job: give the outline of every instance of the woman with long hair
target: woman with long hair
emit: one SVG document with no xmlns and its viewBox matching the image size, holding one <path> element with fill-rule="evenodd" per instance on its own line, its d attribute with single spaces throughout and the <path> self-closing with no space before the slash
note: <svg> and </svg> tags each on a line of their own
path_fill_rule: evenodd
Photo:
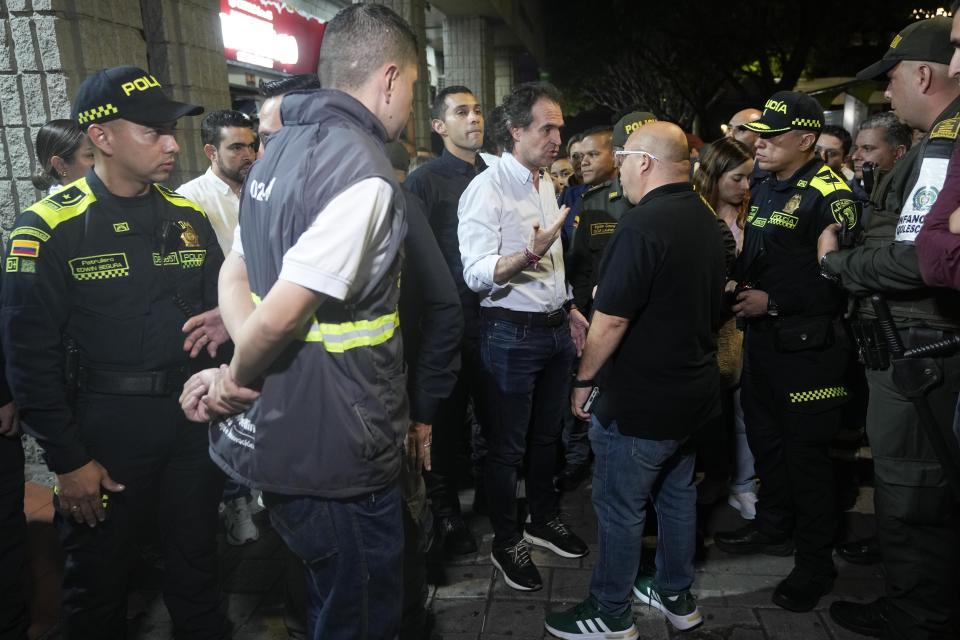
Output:
<svg viewBox="0 0 960 640">
<path fill-rule="evenodd" d="M 83 177 L 94 164 L 93 150 L 85 133 L 72 119 L 57 119 L 50 121 L 41 127 L 37 134 L 35 150 L 37 161 L 40 166 L 39 170 L 32 176 L 31 181 L 37 189 L 52 194 L 64 186 Z"/>
<path fill-rule="evenodd" d="M 694 186 L 729 229 L 736 244 L 736 253 L 740 253 L 743 241 L 743 230 L 750 197 L 749 178 L 754 166 L 753 152 L 744 144 L 730 137 L 725 137 L 709 145 L 701 155 L 699 166 L 693 177 Z M 733 423 L 734 441 L 734 461 L 730 483 L 728 503 L 740 512 L 744 519 L 752 520 L 756 514 L 756 485 L 753 455 L 747 442 L 745 425 L 739 395 L 739 384 L 742 365 L 742 333 L 736 326 L 736 319 L 731 315 L 718 331 L 718 362 L 725 387 L 723 425 Z M 720 457 L 729 447 L 705 443 L 703 466 L 706 476 L 703 485 L 714 486 L 726 477 L 729 461 Z M 725 429 L 717 435 L 726 443 L 729 430 Z M 707 497 L 701 492 L 703 502 L 713 502 Z"/>
</svg>

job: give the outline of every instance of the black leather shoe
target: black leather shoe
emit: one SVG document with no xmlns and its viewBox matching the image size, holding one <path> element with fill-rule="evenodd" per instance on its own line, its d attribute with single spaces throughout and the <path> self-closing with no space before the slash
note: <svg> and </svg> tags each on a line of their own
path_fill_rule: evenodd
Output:
<svg viewBox="0 0 960 640">
<path fill-rule="evenodd" d="M 872 537 L 839 544 L 836 548 L 837 555 L 848 562 L 859 565 L 867 565 L 876 564 L 881 561 L 880 546 L 877 537 Z"/>
<path fill-rule="evenodd" d="M 888 625 L 886 615 L 886 598 L 880 598 L 872 602 L 864 604 L 846 601 L 837 601 L 831 604 L 829 610 L 830 616 L 836 624 L 846 629 L 859 634 L 872 637 L 883 637 Z"/>
<path fill-rule="evenodd" d="M 814 609 L 822 596 L 832 591 L 834 576 L 815 576 L 808 572 L 795 568 L 788 577 L 778 584 L 772 596 L 773 603 L 780 607 L 790 611 L 801 613 L 808 612 Z"/>
<path fill-rule="evenodd" d="M 445 554 L 449 556 L 458 556 L 476 553 L 478 549 L 477 544 L 473 536 L 462 517 L 457 516 L 443 517 L 439 520 L 438 531 L 442 541 L 442 546 Z"/>
<path fill-rule="evenodd" d="M 759 531 L 756 523 L 752 522 L 734 531 L 716 533 L 714 537 L 715 545 L 720 549 L 728 553 L 737 554 L 763 554 L 779 556 L 788 556 L 792 554 L 794 547 L 792 539 L 788 537 L 773 537 Z"/>
<path fill-rule="evenodd" d="M 580 486 L 589 473 L 590 469 L 589 463 L 575 465 L 566 465 L 560 474 L 557 480 L 557 487 L 560 492 L 569 492 L 573 491 Z"/>
</svg>

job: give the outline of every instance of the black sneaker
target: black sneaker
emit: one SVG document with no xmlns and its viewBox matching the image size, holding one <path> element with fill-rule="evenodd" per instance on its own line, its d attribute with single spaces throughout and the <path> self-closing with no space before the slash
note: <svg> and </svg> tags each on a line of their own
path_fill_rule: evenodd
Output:
<svg viewBox="0 0 960 640">
<path fill-rule="evenodd" d="M 442 517 L 439 521 L 438 532 L 441 539 L 444 553 L 451 556 L 460 556 L 478 552 L 478 548 L 474 538 L 461 516 L 453 516 L 449 517 Z"/>
<path fill-rule="evenodd" d="M 494 547 L 491 556 L 492 563 L 503 574 L 506 584 L 514 589 L 522 591 L 535 591 L 542 588 L 542 580 L 538 570 L 530 558 L 528 545 L 525 540 L 521 539 L 513 545 L 505 547 Z"/>
<path fill-rule="evenodd" d="M 587 555 L 589 551 L 587 544 L 569 529 L 558 517 L 543 524 L 526 524 L 524 528 L 524 539 L 529 543 L 544 547 L 565 558 L 578 558 Z"/>
</svg>

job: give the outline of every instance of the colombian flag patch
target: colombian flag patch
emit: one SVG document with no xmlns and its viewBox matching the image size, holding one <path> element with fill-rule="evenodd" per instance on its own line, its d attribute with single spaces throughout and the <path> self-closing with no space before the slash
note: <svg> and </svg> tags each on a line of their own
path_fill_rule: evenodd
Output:
<svg viewBox="0 0 960 640">
<path fill-rule="evenodd" d="M 40 243 L 34 240 L 18 239 L 14 239 L 11 241 L 10 256 L 15 256 L 30 257 L 34 258 L 38 257 Z"/>
</svg>

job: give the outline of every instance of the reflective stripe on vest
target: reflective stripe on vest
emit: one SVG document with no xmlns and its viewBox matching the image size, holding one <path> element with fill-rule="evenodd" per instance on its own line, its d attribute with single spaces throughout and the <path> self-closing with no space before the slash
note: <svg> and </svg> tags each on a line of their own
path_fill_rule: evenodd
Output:
<svg viewBox="0 0 960 640">
<path fill-rule="evenodd" d="M 325 350 L 332 353 L 341 353 L 357 347 L 374 346 L 385 343 L 393 337 L 399 325 L 399 314 L 397 309 L 393 312 L 370 320 L 336 323 L 319 323 L 315 320 L 298 335 L 298 339 L 307 342 L 317 342 L 322 343 Z M 257 294 L 250 293 L 255 305 L 259 305 L 262 300 Z"/>
</svg>

